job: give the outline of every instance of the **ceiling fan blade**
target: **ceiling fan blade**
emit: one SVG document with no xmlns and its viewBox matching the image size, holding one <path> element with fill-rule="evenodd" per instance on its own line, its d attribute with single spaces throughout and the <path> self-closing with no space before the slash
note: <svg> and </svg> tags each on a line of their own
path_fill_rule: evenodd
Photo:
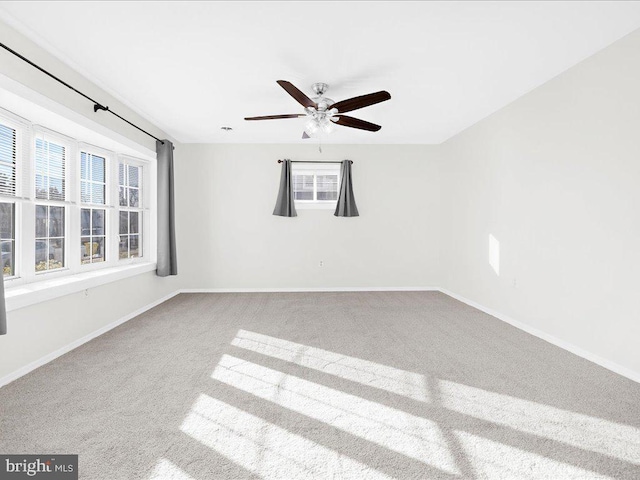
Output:
<svg viewBox="0 0 640 480">
<path fill-rule="evenodd" d="M 302 114 L 285 114 L 281 115 L 260 116 L 254 117 L 246 117 L 243 119 L 248 120 L 264 120 L 279 119 L 296 118 L 303 117 L 306 115 Z"/>
<path fill-rule="evenodd" d="M 299 103 L 305 107 L 317 108 L 317 104 L 291 83 L 287 81 L 283 80 L 278 80 L 277 83 Z"/>
<path fill-rule="evenodd" d="M 377 92 L 352 98 L 335 103 L 330 107 L 337 109 L 341 113 L 348 112 L 379 103 L 390 99 L 391 95 L 386 91 Z"/>
<path fill-rule="evenodd" d="M 305 130 L 302 135 L 302 139 L 307 139 L 311 138 L 307 133 Z"/>
<path fill-rule="evenodd" d="M 337 124 L 353 128 L 365 130 L 374 132 L 379 131 L 382 127 L 378 125 L 362 120 L 353 117 L 342 115 L 340 115 L 338 119 L 334 122 Z"/>
</svg>

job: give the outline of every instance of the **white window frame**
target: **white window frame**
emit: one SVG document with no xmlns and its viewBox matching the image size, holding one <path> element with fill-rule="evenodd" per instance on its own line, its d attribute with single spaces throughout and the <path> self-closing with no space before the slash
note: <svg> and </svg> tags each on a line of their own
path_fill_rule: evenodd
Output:
<svg viewBox="0 0 640 480">
<path fill-rule="evenodd" d="M 28 164 L 25 164 L 25 159 L 29 159 L 31 155 L 31 125 L 27 120 L 4 109 L 0 108 L 0 122 L 16 131 L 16 188 L 14 196 L 0 194 L 0 202 L 14 204 L 14 233 L 15 239 L 14 243 L 15 247 L 14 258 L 14 275 L 10 276 L 4 277 L 4 281 L 10 284 L 21 278 L 21 274 L 23 265 L 23 252 L 24 248 L 22 219 L 23 217 L 23 201 L 27 199 L 26 193 L 28 192 L 28 179 L 24 176 L 29 175 L 30 171 Z"/>
<path fill-rule="evenodd" d="M 154 183 L 157 170 L 154 162 L 128 155 L 122 155 L 104 148 L 77 140 L 40 125 L 33 125 L 29 121 L 0 108 L 0 122 L 16 130 L 16 196 L 0 195 L 0 202 L 14 203 L 15 245 L 14 276 L 4 277 L 8 310 L 11 310 L 118 279 L 155 269 L 157 247 L 154 241 L 157 228 L 155 221 L 156 200 L 152 197 L 155 193 Z M 141 167 L 140 188 L 140 202 L 142 214 L 142 257 L 120 261 L 118 250 L 119 232 L 118 165 L 122 158 L 128 164 Z M 65 206 L 65 240 L 64 245 L 65 267 L 56 270 L 35 272 L 35 208 L 36 204 Z M 35 181 L 36 137 L 62 145 L 66 148 L 65 181 L 65 201 L 37 199 Z M 105 208 L 105 262 L 82 264 L 79 248 L 81 244 L 80 213 L 82 208 Z M 81 202 L 81 151 L 105 157 L 105 204 L 85 204 Z"/>
<path fill-rule="evenodd" d="M 292 177 L 297 174 L 313 175 L 314 179 L 314 197 L 317 197 L 317 176 L 329 173 L 336 173 L 338 178 L 337 189 L 339 196 L 341 177 L 341 162 L 331 163 L 316 163 L 312 162 L 296 163 L 292 163 Z M 336 208 L 337 200 L 299 200 L 294 197 L 294 201 L 296 209 L 309 209 L 332 210 Z"/>
<path fill-rule="evenodd" d="M 32 129 L 31 142 L 31 154 L 29 160 L 28 177 L 22 180 L 29 183 L 29 198 L 23 205 L 22 217 L 23 239 L 21 246 L 23 251 L 22 260 L 23 267 L 20 277 L 21 283 L 29 283 L 71 274 L 73 261 L 70 255 L 70 244 L 72 209 L 74 202 L 76 187 L 73 183 L 72 173 L 74 161 L 77 154 L 77 142 L 71 138 L 40 125 L 35 125 Z M 64 251 L 65 265 L 59 269 L 36 272 L 35 267 L 35 207 L 38 205 L 61 206 L 65 207 L 65 222 Z M 40 136 L 49 141 L 64 146 L 66 150 L 65 180 L 65 200 L 49 200 L 36 198 L 35 171 L 36 139 Z"/>
<path fill-rule="evenodd" d="M 150 195 L 151 173 L 150 162 L 137 158 L 126 155 L 119 155 L 116 164 L 116 179 L 114 189 L 116 201 L 117 215 L 117 222 L 114 222 L 115 230 L 114 229 L 115 249 L 119 264 L 133 264 L 147 262 L 151 256 L 155 259 L 155 252 L 151 252 L 151 239 L 150 241 L 151 221 Z M 120 239 L 119 224 L 119 215 L 121 211 L 138 211 L 142 216 L 142 221 L 140 225 L 141 232 L 140 232 L 142 255 L 138 257 L 119 259 L 119 243 Z M 119 206 L 119 185 L 118 170 L 120 164 L 135 166 L 141 168 L 141 174 L 139 180 L 139 207 Z"/>
<path fill-rule="evenodd" d="M 73 259 L 74 265 L 76 271 L 84 272 L 117 266 L 117 260 L 113 255 L 113 249 L 110 241 L 110 233 L 113 227 L 112 225 L 114 214 L 114 197 L 110 188 L 110 183 L 117 182 L 114 166 L 116 155 L 114 152 L 83 142 L 79 142 L 76 158 L 75 179 L 76 194 L 74 202 L 77 206 L 74 210 L 74 222 L 71 241 L 77 246 L 81 246 L 81 210 L 85 208 L 92 209 L 105 209 L 105 261 L 82 264 L 81 260 L 81 256 L 76 249 L 76 258 Z M 105 204 L 83 203 L 81 196 L 81 153 L 83 152 L 105 158 Z"/>
</svg>

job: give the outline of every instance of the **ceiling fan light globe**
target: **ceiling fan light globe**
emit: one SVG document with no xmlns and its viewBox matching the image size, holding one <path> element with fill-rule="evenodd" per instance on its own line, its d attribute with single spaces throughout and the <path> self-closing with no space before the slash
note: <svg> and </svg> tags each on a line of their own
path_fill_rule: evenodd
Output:
<svg viewBox="0 0 640 480">
<path fill-rule="evenodd" d="M 305 130 L 310 137 L 312 137 L 316 136 L 320 129 L 320 128 L 319 124 L 315 118 L 309 118 L 305 124 Z"/>
</svg>

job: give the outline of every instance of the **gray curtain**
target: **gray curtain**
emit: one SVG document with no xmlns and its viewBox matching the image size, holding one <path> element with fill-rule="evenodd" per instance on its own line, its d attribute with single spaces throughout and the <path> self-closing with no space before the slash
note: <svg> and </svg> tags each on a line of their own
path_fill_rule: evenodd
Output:
<svg viewBox="0 0 640 480">
<path fill-rule="evenodd" d="M 7 332 L 7 320 L 5 299 L 4 284 L 4 279 L 0 277 L 0 335 L 5 335 Z"/>
<path fill-rule="evenodd" d="M 294 194 L 293 190 L 291 160 L 283 160 L 282 165 L 280 184 L 277 200 L 273 215 L 288 217 L 296 217 L 297 215 L 294 202 Z"/>
<path fill-rule="evenodd" d="M 355 201 L 352 184 L 351 173 L 351 160 L 343 160 L 341 168 L 341 185 L 336 209 L 334 215 L 340 217 L 354 217 L 359 216 L 359 214 Z"/>
<path fill-rule="evenodd" d="M 173 143 L 164 139 L 164 143 L 156 141 L 157 163 L 157 194 L 158 198 L 157 205 L 158 212 L 157 231 L 157 275 L 163 277 L 171 275 L 177 275 L 177 263 L 175 233 L 174 188 Z"/>
</svg>

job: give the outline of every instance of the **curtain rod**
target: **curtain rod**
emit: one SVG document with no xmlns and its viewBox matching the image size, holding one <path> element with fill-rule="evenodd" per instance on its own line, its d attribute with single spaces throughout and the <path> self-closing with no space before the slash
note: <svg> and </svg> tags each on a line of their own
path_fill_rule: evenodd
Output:
<svg viewBox="0 0 640 480">
<path fill-rule="evenodd" d="M 340 164 L 343 162 L 341 161 L 293 161 L 293 160 L 290 162 L 295 163 L 310 163 L 319 164 L 317 163 L 324 164 L 332 164 L 330 163 Z M 276 161 L 278 162 L 276 163 L 281 163 L 284 161 L 280 159 Z M 353 160 L 349 160 L 350 163 L 353 164 Z"/>
<path fill-rule="evenodd" d="M 111 110 L 110 110 L 108 106 L 104 106 L 87 95 L 83 93 L 64 81 L 12 49 L 3 43 L 0 42 L 0 46 L 9 52 L 35 68 L 86 99 L 94 103 L 94 112 L 100 110 L 108 112 L 147 135 L 164 144 L 164 141 L 155 136 L 138 126 Z"/>
</svg>

